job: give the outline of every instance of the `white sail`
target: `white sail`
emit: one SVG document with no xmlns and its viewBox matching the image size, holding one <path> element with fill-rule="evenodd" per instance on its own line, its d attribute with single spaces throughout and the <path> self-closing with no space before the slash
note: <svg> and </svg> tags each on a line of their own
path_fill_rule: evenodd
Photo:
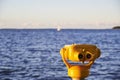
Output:
<svg viewBox="0 0 120 80">
<path fill-rule="evenodd" d="M 61 26 L 59 24 L 57 27 L 57 31 L 60 31 L 61 30 Z"/>
</svg>

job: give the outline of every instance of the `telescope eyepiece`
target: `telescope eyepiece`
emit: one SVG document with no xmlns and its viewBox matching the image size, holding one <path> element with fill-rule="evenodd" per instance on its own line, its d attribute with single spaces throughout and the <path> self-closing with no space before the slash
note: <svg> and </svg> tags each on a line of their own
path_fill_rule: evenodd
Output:
<svg viewBox="0 0 120 80">
<path fill-rule="evenodd" d="M 83 57 L 83 54 L 79 54 L 78 57 L 80 59 L 84 58 Z"/>
<path fill-rule="evenodd" d="M 87 54 L 86 57 L 88 59 L 92 58 L 91 57 L 91 54 Z"/>
</svg>

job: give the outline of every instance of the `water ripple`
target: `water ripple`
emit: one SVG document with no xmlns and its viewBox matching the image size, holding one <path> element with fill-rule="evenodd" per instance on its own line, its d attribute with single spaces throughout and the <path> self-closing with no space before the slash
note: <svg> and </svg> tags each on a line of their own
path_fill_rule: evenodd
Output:
<svg viewBox="0 0 120 80">
<path fill-rule="evenodd" d="M 119 80 L 120 78 L 120 57 L 119 59 L 120 53 L 120 31 L 116 30 L 62 30 L 59 32 L 53 29 L 54 30 L 0 30 L 0 76 L 0 80 L 71 80 L 67 75 L 67 69 L 61 58 L 60 54 L 59 53 L 60 48 L 64 46 L 65 44 L 80 43 L 85 43 L 94 44 L 98 46 L 101 50 L 102 54 L 100 58 L 96 60 L 94 64 L 90 70 L 90 76 L 85 79 L 86 80 Z"/>
</svg>

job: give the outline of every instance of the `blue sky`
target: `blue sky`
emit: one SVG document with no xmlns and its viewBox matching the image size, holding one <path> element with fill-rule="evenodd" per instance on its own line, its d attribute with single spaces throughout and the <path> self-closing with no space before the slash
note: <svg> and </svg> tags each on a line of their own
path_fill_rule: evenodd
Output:
<svg viewBox="0 0 120 80">
<path fill-rule="evenodd" d="M 103 29 L 110 28 L 117 25 L 120 25 L 120 0 L 0 0 L 0 28 L 56 28 L 57 25 L 61 25 L 62 28 L 82 28 L 88 29 L 86 28 L 93 29 Z"/>
</svg>

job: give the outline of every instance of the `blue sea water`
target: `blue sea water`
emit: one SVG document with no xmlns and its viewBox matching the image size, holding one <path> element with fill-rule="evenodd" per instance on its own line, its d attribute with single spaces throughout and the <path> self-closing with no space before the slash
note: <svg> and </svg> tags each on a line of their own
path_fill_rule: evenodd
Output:
<svg viewBox="0 0 120 80">
<path fill-rule="evenodd" d="M 77 44 L 94 44 L 101 49 L 101 57 L 95 61 L 90 70 L 90 76 L 89 76 L 84 80 L 120 80 L 120 30 L 114 30 L 110 29 L 102 30 L 94 30 L 70 29 L 62 30 L 58 32 L 57 30 L 53 29 L 28 29 L 24 30 L 20 29 L 1 29 L 0 32 L 0 80 L 71 80 L 67 75 L 67 69 L 63 62 L 59 53 L 60 50 L 64 45 L 76 43 Z"/>
</svg>

